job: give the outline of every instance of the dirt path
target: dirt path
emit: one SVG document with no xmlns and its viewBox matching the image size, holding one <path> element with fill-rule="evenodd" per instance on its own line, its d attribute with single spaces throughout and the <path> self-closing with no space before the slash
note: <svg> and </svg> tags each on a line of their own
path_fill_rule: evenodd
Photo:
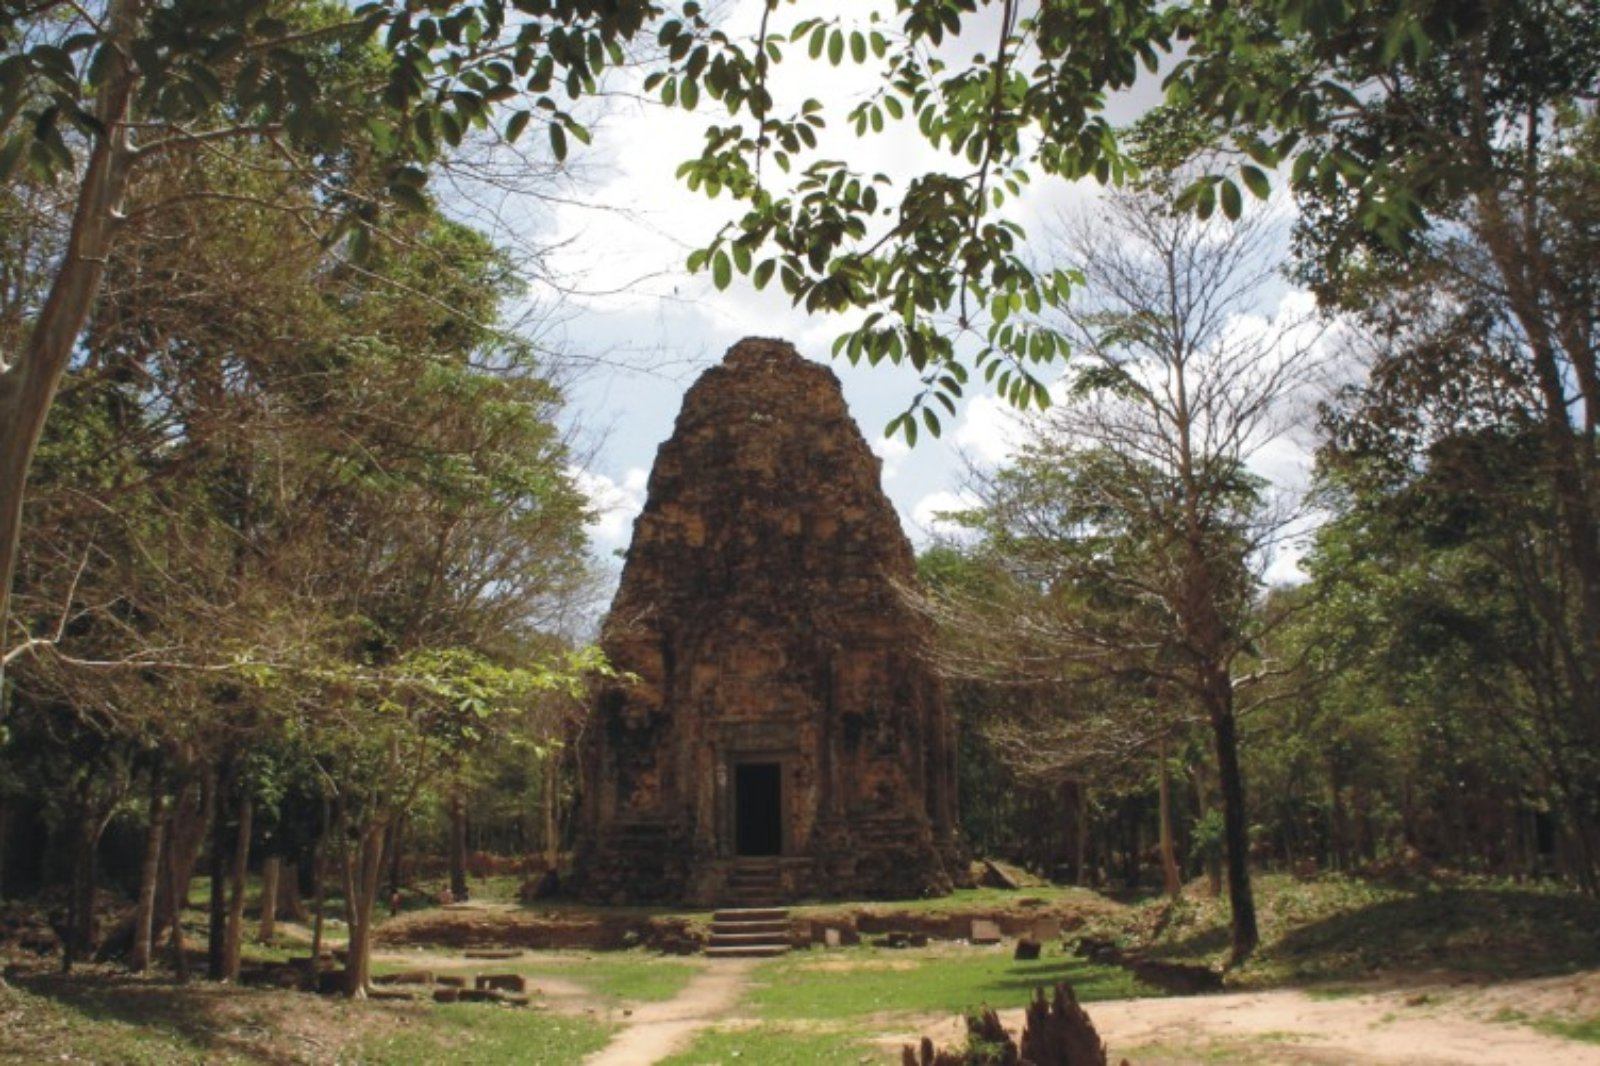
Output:
<svg viewBox="0 0 1600 1066">
<path fill-rule="evenodd" d="M 1086 1006 L 1115 1063 L 1124 1057 L 1138 1065 L 1201 1061 L 1289 1064 L 1357 1063 L 1402 1066 L 1600 1066 L 1600 1047 L 1559 1038 L 1520 1024 L 1490 1021 L 1481 997 L 1448 989 L 1409 989 L 1338 998 L 1314 997 L 1295 989 L 1207 996 L 1098 1002 Z M 933 1036 L 953 1044 L 965 1034 L 960 1022 L 945 1022 Z M 1020 1031 L 1023 1020 L 1021 1010 L 1001 1014 L 1006 1027 Z M 1511 986 L 1498 986 L 1497 995 L 1515 994 Z"/>
<path fill-rule="evenodd" d="M 683 1048 L 697 1031 L 724 1016 L 737 1005 L 748 985 L 749 974 L 758 960 L 725 959 L 710 961 L 690 981 L 679 995 L 670 1000 L 646 1005 L 635 1010 L 621 1033 L 605 1048 L 587 1059 L 588 1066 L 648 1066 Z"/>
</svg>

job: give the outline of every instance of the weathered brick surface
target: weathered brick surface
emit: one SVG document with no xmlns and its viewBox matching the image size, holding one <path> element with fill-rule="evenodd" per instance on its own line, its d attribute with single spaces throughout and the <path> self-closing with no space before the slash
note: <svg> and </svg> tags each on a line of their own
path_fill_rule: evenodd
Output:
<svg viewBox="0 0 1600 1066">
<path fill-rule="evenodd" d="M 735 856 L 735 767 L 744 760 L 782 764 L 783 853 L 778 862 L 784 896 L 911 896 L 947 891 L 954 848 L 954 748 L 940 686 L 926 659 L 931 629 L 902 599 L 914 575 L 914 554 L 880 485 L 879 463 L 848 413 L 836 376 L 781 341 L 746 339 L 690 388 L 671 438 L 660 448 L 601 643 L 615 666 L 637 678 L 599 691 L 583 739 L 584 780 L 575 889 L 592 899 L 718 901 Z"/>
</svg>

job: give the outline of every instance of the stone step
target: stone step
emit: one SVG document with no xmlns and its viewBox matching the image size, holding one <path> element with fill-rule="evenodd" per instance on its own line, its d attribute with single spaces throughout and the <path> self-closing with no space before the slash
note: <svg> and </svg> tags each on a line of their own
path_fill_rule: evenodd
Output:
<svg viewBox="0 0 1600 1066">
<path fill-rule="evenodd" d="M 786 943 L 782 945 L 746 945 L 727 947 L 707 947 L 704 951 L 705 955 L 711 957 L 771 957 L 780 956 L 789 952 L 790 948 Z"/>
<path fill-rule="evenodd" d="M 783 944 L 789 943 L 788 933 L 758 932 L 760 933 L 714 933 L 709 939 L 708 946 L 715 947 L 750 945 Z"/>
<path fill-rule="evenodd" d="M 766 921 L 787 920 L 789 916 L 788 909 L 780 907 L 726 907 L 713 912 L 713 921 L 719 922 L 728 921 Z"/>
<path fill-rule="evenodd" d="M 790 922 L 783 920 L 753 920 L 749 921 L 722 922 L 714 921 L 711 926 L 711 934 L 772 933 L 787 934 L 791 928 Z"/>
</svg>

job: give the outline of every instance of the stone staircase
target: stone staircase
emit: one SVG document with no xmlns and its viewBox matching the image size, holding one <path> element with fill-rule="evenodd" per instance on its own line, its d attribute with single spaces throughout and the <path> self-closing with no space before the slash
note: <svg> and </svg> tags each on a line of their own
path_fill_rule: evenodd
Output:
<svg viewBox="0 0 1600 1066">
<path fill-rule="evenodd" d="M 788 909 L 771 907 L 721 909 L 714 912 L 710 939 L 704 953 L 712 957 L 771 957 L 787 953 L 790 948 L 791 929 Z"/>
<path fill-rule="evenodd" d="M 778 906 L 782 896 L 782 872 L 776 860 L 741 860 L 730 870 L 724 893 L 727 906 L 714 912 L 710 940 L 704 954 L 715 957 L 769 957 L 783 954 L 789 951 L 791 932 L 788 910 Z"/>
<path fill-rule="evenodd" d="M 723 902 L 732 907 L 757 908 L 778 906 L 782 901 L 782 872 L 776 860 L 744 859 L 736 863 L 729 872 L 723 893 Z"/>
</svg>

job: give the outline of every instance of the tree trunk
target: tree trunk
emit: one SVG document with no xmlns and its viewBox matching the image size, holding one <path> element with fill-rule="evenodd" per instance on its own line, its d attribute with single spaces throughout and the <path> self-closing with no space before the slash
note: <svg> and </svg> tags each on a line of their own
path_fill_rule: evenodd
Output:
<svg viewBox="0 0 1600 1066">
<path fill-rule="evenodd" d="M 208 868 L 210 880 L 208 942 L 208 979 L 222 982 L 226 977 L 226 935 L 227 913 L 226 899 L 227 857 L 228 843 L 221 796 L 229 790 L 232 774 L 225 773 L 220 775 L 217 787 L 219 797 L 215 814 L 212 820 Z"/>
<path fill-rule="evenodd" d="M 4 796 L 0 794 L 0 902 L 4 902 L 6 898 L 5 861 L 10 821 L 10 807 L 7 803 Z M 4 679 L 0 679 L 2 685 Z"/>
<path fill-rule="evenodd" d="M 559 829 L 557 788 L 559 779 L 559 756 L 551 755 L 545 759 L 542 795 L 543 833 L 543 849 L 546 870 L 555 870 L 559 861 Z"/>
<path fill-rule="evenodd" d="M 138 74 L 128 61 L 131 41 L 137 36 L 139 15 L 133 0 L 111 0 L 104 16 L 108 61 L 93 114 L 100 129 L 92 133 L 64 254 L 24 345 L 14 362 L 0 366 L 0 657 L 9 630 L 9 600 L 19 549 L 24 490 L 31 461 L 61 379 L 100 288 L 117 218 L 128 186 L 132 155 L 127 138 L 126 116 Z M 3 657 L 0 658 L 0 684 L 4 684 Z"/>
<path fill-rule="evenodd" d="M 278 912 L 294 922 L 309 923 L 310 915 L 303 898 L 300 885 L 301 873 L 298 862 L 292 876 L 283 876 L 280 871 L 279 883 Z M 314 866 L 315 858 L 315 850 L 314 846 L 308 854 L 307 866 Z"/>
<path fill-rule="evenodd" d="M 1249 869 L 1249 844 L 1244 781 L 1239 763 L 1236 724 L 1233 711 L 1231 679 L 1225 674 L 1214 674 L 1208 685 L 1208 710 L 1214 736 L 1224 821 L 1224 850 L 1232 923 L 1232 961 L 1236 964 L 1245 960 L 1260 943 Z"/>
<path fill-rule="evenodd" d="M 462 902 L 469 898 L 467 875 L 467 820 L 465 800 L 459 788 L 451 793 L 449 807 L 450 829 L 450 891 L 455 901 Z"/>
<path fill-rule="evenodd" d="M 181 917 L 182 907 L 187 897 L 192 861 L 186 866 L 177 846 L 177 837 L 169 834 L 169 844 L 166 850 L 167 866 L 168 897 L 171 909 L 169 917 L 170 929 L 170 949 L 171 961 L 177 981 L 181 984 L 188 981 L 188 969 Z"/>
<path fill-rule="evenodd" d="M 253 798 L 247 788 L 240 797 L 238 822 L 230 875 L 230 898 L 226 929 L 224 979 L 236 983 L 240 975 L 244 919 L 246 904 L 246 887 L 253 817 Z"/>
<path fill-rule="evenodd" d="M 129 967 L 136 973 L 143 973 L 148 970 L 153 953 L 156 902 L 162 866 L 161 862 L 166 823 L 165 785 L 159 766 L 151 771 L 147 832 L 134 923 L 134 938 Z"/>
<path fill-rule="evenodd" d="M 389 894 L 391 899 L 398 897 L 402 884 L 403 843 L 407 820 L 403 815 L 396 819 L 390 831 L 389 862 Z"/>
<path fill-rule="evenodd" d="M 320 964 L 323 940 L 326 896 L 325 891 L 325 880 L 322 857 L 326 832 L 317 838 L 313 847 L 312 858 L 313 896 L 313 921 L 311 954 L 314 968 Z M 325 815 L 324 824 L 328 824 Z"/>
<path fill-rule="evenodd" d="M 96 818 L 85 804 L 81 810 L 75 830 L 72 874 L 62 960 L 62 971 L 69 974 L 75 962 L 88 956 L 92 950 L 95 933 L 94 899 L 95 887 Z"/>
<path fill-rule="evenodd" d="M 380 822 L 363 829 L 356 849 L 346 849 L 344 866 L 349 936 L 346 955 L 345 994 L 352 998 L 366 998 L 370 974 L 370 955 L 377 895 L 381 880 L 385 826 Z"/>
<path fill-rule="evenodd" d="M 262 873 L 262 883 L 260 901 L 260 918 L 259 939 L 264 943 L 270 944 L 275 936 L 275 925 L 278 908 L 279 880 L 282 862 L 281 856 L 274 854 L 264 858 Z"/>
<path fill-rule="evenodd" d="M 1163 873 L 1164 888 L 1166 895 L 1173 899 L 1180 898 L 1182 891 L 1182 880 L 1177 862 L 1172 819 L 1170 767 L 1164 743 L 1160 750 L 1160 765 L 1158 783 L 1159 848 Z"/>
<path fill-rule="evenodd" d="M 171 876 L 162 880 L 158 890 L 157 922 L 164 923 L 187 906 L 189 892 L 198 860 L 215 812 L 216 794 L 214 773 L 206 772 L 192 791 L 188 786 L 176 794 L 168 816 L 166 829 L 167 851 L 172 867 Z M 171 894 L 173 883 L 181 893 L 176 908 Z M 159 924 L 153 932 L 153 939 L 158 939 L 166 927 Z"/>
</svg>

